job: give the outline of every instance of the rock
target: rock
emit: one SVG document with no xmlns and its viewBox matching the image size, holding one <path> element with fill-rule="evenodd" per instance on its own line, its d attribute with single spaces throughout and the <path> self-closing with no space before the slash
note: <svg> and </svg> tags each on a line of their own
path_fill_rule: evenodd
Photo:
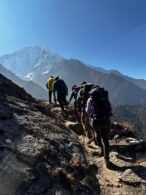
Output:
<svg viewBox="0 0 146 195">
<path fill-rule="evenodd" d="M 119 135 L 115 135 L 114 138 L 114 140 L 116 140 L 120 139 L 120 136 Z"/>
<path fill-rule="evenodd" d="M 119 193 L 114 193 L 114 195 L 123 195 L 123 193 L 121 192 L 117 192 Z"/>
<path fill-rule="evenodd" d="M 137 139 L 129 141 L 129 144 L 132 145 L 141 145 L 143 142 L 143 140 L 135 140 Z"/>
<path fill-rule="evenodd" d="M 94 179 L 96 178 L 89 176 L 85 176 L 87 177 L 84 177 L 80 183 L 85 186 L 89 188 L 93 189 L 98 185 L 97 180 L 98 179 Z"/>
<path fill-rule="evenodd" d="M 144 162 L 140 163 L 140 165 L 144 166 L 146 169 L 146 159 Z"/>
<path fill-rule="evenodd" d="M 108 184 L 110 185 L 108 186 L 113 187 L 113 184 L 111 183 Z"/>
<path fill-rule="evenodd" d="M 136 162 L 140 164 L 146 161 L 146 153 L 141 152 L 137 152 L 136 155 Z"/>
<path fill-rule="evenodd" d="M 18 144 L 17 147 L 19 157 L 23 159 L 25 161 L 29 161 L 27 162 L 31 163 L 35 162 L 40 154 L 40 148 L 37 139 L 30 135 L 25 136 L 22 140 L 21 143 Z"/>
<path fill-rule="evenodd" d="M 140 140 L 139 143 L 138 142 L 135 146 L 135 151 L 137 152 L 141 151 L 139 152 L 145 152 L 146 148 L 146 142 L 145 142 L 142 140 Z"/>
<path fill-rule="evenodd" d="M 12 143 L 11 139 L 5 139 L 5 143 L 7 144 L 11 144 Z"/>
<path fill-rule="evenodd" d="M 44 176 L 40 177 L 35 183 L 32 183 L 26 192 L 26 194 L 36 195 L 37 194 L 43 194 L 43 192 L 44 192 L 51 187 L 52 183 L 51 182 L 51 178 L 48 176 Z"/>
<path fill-rule="evenodd" d="M 81 164 L 83 161 L 82 156 L 78 153 L 73 153 L 72 156 L 72 160 L 71 158 L 70 163 L 73 165 L 71 166 L 75 166 Z"/>
<path fill-rule="evenodd" d="M 84 132 L 83 127 L 81 123 L 75 123 L 68 121 L 67 121 L 65 125 L 66 125 L 66 127 L 71 129 L 78 135 L 84 135 Z"/>
<path fill-rule="evenodd" d="M 57 183 L 58 184 L 53 185 L 51 189 L 50 189 L 45 193 L 42 194 L 44 195 L 68 195 L 73 194 L 68 190 L 66 189 L 61 185 Z"/>
<path fill-rule="evenodd" d="M 128 143 L 131 142 L 136 142 L 138 140 L 135 138 L 129 137 L 124 140 Z"/>
<path fill-rule="evenodd" d="M 131 185 L 136 186 L 142 184 L 146 184 L 146 170 L 143 166 L 139 166 L 137 167 L 133 167 L 133 169 L 128 169 L 118 178 L 120 178 L 120 182 L 121 182 Z"/>
<path fill-rule="evenodd" d="M 122 185 L 118 183 L 119 184 L 114 185 L 118 188 L 120 188 Z"/>
<path fill-rule="evenodd" d="M 21 162 L 17 159 L 15 155 L 12 155 L 12 153 L 8 151 L 6 151 L 4 160 L 0 163 L 0 194 L 2 195 L 6 194 L 5 195 L 15 194 L 16 189 L 17 189 L 23 180 L 27 177 L 28 173 L 26 171 L 27 168 L 30 168 L 27 165 Z M 2 151 L 1 152 L 2 154 Z"/>
<path fill-rule="evenodd" d="M 12 118 L 13 117 L 13 113 L 11 111 L 5 110 L 0 110 L 0 120 L 7 120 Z"/>
<path fill-rule="evenodd" d="M 44 175 L 48 173 L 48 169 L 51 167 L 45 162 L 42 162 L 42 161 L 38 163 L 37 164 L 35 168 L 35 169 L 39 175 Z"/>
</svg>

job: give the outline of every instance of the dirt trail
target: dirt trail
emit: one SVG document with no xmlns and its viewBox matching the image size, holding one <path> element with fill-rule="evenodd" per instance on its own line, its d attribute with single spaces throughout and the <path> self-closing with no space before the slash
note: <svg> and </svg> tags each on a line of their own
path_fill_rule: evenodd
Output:
<svg viewBox="0 0 146 195">
<path fill-rule="evenodd" d="M 125 142 L 126 138 L 125 136 L 120 138 L 119 140 L 115 140 L 114 138 L 110 140 L 110 155 L 111 167 L 110 169 L 106 168 L 102 154 L 101 156 L 101 151 L 99 147 L 94 144 L 94 142 L 87 146 L 88 138 L 80 134 L 79 138 L 81 143 L 84 147 L 87 152 L 87 157 L 90 164 L 94 164 L 98 167 L 98 171 L 96 175 L 97 179 L 98 179 L 101 191 L 100 193 L 103 195 L 138 195 L 138 194 L 142 195 L 146 194 L 146 160 L 145 156 L 146 154 L 142 151 L 135 152 L 135 149 L 133 144 L 133 149 L 126 141 Z M 72 129 L 75 133 L 79 134 L 80 131 L 83 132 L 81 125 L 68 120 L 68 119 L 69 114 L 65 119 L 65 124 Z"/>
</svg>

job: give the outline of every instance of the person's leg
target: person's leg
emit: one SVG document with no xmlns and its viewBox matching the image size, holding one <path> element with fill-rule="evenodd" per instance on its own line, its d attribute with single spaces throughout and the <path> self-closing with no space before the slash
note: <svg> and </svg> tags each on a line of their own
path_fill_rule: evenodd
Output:
<svg viewBox="0 0 146 195">
<path fill-rule="evenodd" d="M 92 120 L 94 119 L 90 117 L 89 119 L 89 123 L 93 133 L 94 139 L 95 144 L 98 145 L 102 150 L 102 145 L 100 133 L 99 134 L 100 128 L 100 123 L 99 125 L 98 121 Z"/>
<path fill-rule="evenodd" d="M 93 121 L 91 117 L 88 117 L 88 121 L 89 129 L 90 132 L 88 132 L 88 136 L 89 140 L 88 139 L 87 145 L 88 145 L 94 141 L 96 145 L 95 138 L 95 131 L 93 127 Z"/>
<path fill-rule="evenodd" d="M 96 129 L 95 141 L 96 145 L 98 145 L 102 150 L 102 145 L 101 136 L 98 129 L 97 131 Z"/>
<path fill-rule="evenodd" d="M 49 103 L 51 103 L 52 99 L 52 91 L 49 91 Z"/>
<path fill-rule="evenodd" d="M 109 117 L 105 122 L 105 124 L 104 124 L 102 129 L 101 130 L 102 145 L 103 145 L 104 155 L 105 161 L 106 159 L 108 163 L 109 159 L 109 146 L 110 148 L 109 143 L 109 135 L 111 127 L 111 121 Z"/>
<path fill-rule="evenodd" d="M 62 111 L 64 111 L 63 99 L 61 95 L 58 95 L 58 101 Z"/>
<path fill-rule="evenodd" d="M 77 108 L 77 104 L 78 103 L 74 102 L 74 114 L 77 121 L 80 122 L 80 119 Z"/>
<path fill-rule="evenodd" d="M 98 137 L 98 139 L 101 143 L 101 150 L 103 151 L 106 165 L 107 168 L 110 167 L 109 154 L 109 132 L 110 128 L 108 128 L 109 127 L 107 124 L 107 126 L 104 123 L 104 125 L 101 123 L 102 124 L 98 123 L 98 121 L 91 120 L 91 125 L 94 130 L 95 136 L 96 137 Z M 108 127 L 106 128 L 104 127 Z"/>
<path fill-rule="evenodd" d="M 100 131 L 100 135 L 102 140 L 102 144 L 104 155 L 105 161 L 106 159 L 109 160 L 109 129 L 101 129 Z"/>
<path fill-rule="evenodd" d="M 84 135 L 87 136 L 86 130 L 85 127 L 85 110 L 84 112 L 82 108 L 80 114 L 81 112 L 81 123 L 84 131 Z"/>
<path fill-rule="evenodd" d="M 66 93 L 63 93 L 62 96 L 64 105 L 68 106 L 69 103 L 68 102 L 66 99 L 66 95 L 67 97 Z"/>
<path fill-rule="evenodd" d="M 51 92 L 53 93 L 54 102 L 56 105 L 56 98 L 55 91 Z"/>
<path fill-rule="evenodd" d="M 87 134 L 87 136 L 90 140 L 93 136 L 93 132 L 91 127 L 89 123 L 89 116 L 85 111 L 85 130 Z"/>
</svg>

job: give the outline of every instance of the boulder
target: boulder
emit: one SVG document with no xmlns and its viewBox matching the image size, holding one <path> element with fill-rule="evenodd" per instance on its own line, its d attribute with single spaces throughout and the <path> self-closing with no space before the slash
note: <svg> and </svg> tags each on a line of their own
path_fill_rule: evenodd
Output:
<svg viewBox="0 0 146 195">
<path fill-rule="evenodd" d="M 81 123 L 76 123 L 68 121 L 65 123 L 66 127 L 71 129 L 78 135 L 84 135 L 84 131 L 83 127 Z"/>
<path fill-rule="evenodd" d="M 136 166 L 131 169 L 128 169 L 123 173 L 122 174 L 119 178 L 120 180 L 120 182 L 125 183 L 129 185 L 135 186 L 135 187 L 141 184 L 146 184 L 146 168 L 143 166 Z"/>
</svg>

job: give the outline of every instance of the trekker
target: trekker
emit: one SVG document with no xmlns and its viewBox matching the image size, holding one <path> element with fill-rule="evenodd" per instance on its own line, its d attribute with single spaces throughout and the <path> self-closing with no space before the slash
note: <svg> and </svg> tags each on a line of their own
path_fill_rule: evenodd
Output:
<svg viewBox="0 0 146 195">
<path fill-rule="evenodd" d="M 91 143 L 92 141 L 96 142 L 94 143 L 99 146 L 100 147 L 101 147 L 101 143 L 99 137 L 100 136 L 96 134 L 96 138 L 95 136 L 94 129 L 92 129 L 93 133 L 92 136 L 87 143 L 87 145 Z M 92 108 L 93 110 L 92 105 L 92 98 L 90 95 L 87 101 L 86 112 L 88 114 L 89 120 L 90 120 L 90 116 L 92 112 Z M 89 123 L 90 127 L 92 128 L 90 124 L 90 122 Z"/>
<path fill-rule="evenodd" d="M 96 142 L 94 143 L 100 147 L 102 146 L 100 137 L 98 132 L 97 130 L 96 135 L 95 137 L 94 129 L 90 126 L 92 125 L 89 126 L 92 128 L 92 132 L 93 132 L 92 136 L 87 143 L 87 145 L 91 143 L 92 141 Z M 91 95 L 89 91 L 89 97 L 87 101 L 86 110 L 86 112 L 88 115 L 90 121 L 90 116 L 92 112 L 93 107 L 92 104 L 92 95 L 91 97 L 92 92 Z M 91 91 L 95 89 L 96 87 L 96 89 L 100 87 L 97 85 L 95 85 Z M 90 124 L 90 122 L 88 123 Z"/>
<path fill-rule="evenodd" d="M 48 90 L 49 100 L 50 105 L 52 102 L 52 93 L 54 97 L 54 101 L 56 105 L 56 100 L 53 89 L 53 86 L 55 79 L 53 76 L 50 76 L 47 81 L 46 86 Z"/>
<path fill-rule="evenodd" d="M 83 126 L 83 128 L 87 137 L 90 139 L 93 137 L 93 133 L 89 123 L 89 118 L 85 108 L 86 108 L 86 104 L 89 96 L 88 92 L 89 94 L 89 92 L 92 88 L 94 84 L 88 83 L 85 81 L 81 84 L 82 87 L 78 93 L 78 99 L 77 97 L 78 104 L 78 108 L 80 108 L 81 114 L 81 122 Z"/>
<path fill-rule="evenodd" d="M 58 77 L 56 77 L 55 80 L 53 87 L 54 93 L 57 92 L 57 98 L 62 111 L 64 111 L 64 105 L 68 105 L 68 103 L 66 99 L 66 97 L 68 94 L 68 89 L 66 83 L 63 81 L 65 80 L 63 80 Z"/>
<path fill-rule="evenodd" d="M 108 167 L 110 166 L 109 155 L 109 134 L 111 126 L 111 122 L 110 117 L 112 116 L 112 112 L 111 105 L 108 98 L 108 93 L 104 88 L 96 87 L 89 92 L 90 95 L 90 99 L 88 99 L 87 104 L 87 110 L 89 114 L 89 120 L 90 124 L 93 129 L 95 134 L 95 138 L 98 137 L 101 145 L 101 148 L 104 154 L 104 157 L 107 168 Z"/>
<path fill-rule="evenodd" d="M 73 98 L 74 100 L 74 105 L 73 103 L 74 110 L 74 114 L 76 118 L 76 119 L 78 122 L 79 124 L 80 122 L 80 115 L 77 108 L 77 95 L 80 88 L 81 87 L 77 87 L 77 85 L 73 85 L 71 95 L 69 101 L 70 104 Z"/>
</svg>

